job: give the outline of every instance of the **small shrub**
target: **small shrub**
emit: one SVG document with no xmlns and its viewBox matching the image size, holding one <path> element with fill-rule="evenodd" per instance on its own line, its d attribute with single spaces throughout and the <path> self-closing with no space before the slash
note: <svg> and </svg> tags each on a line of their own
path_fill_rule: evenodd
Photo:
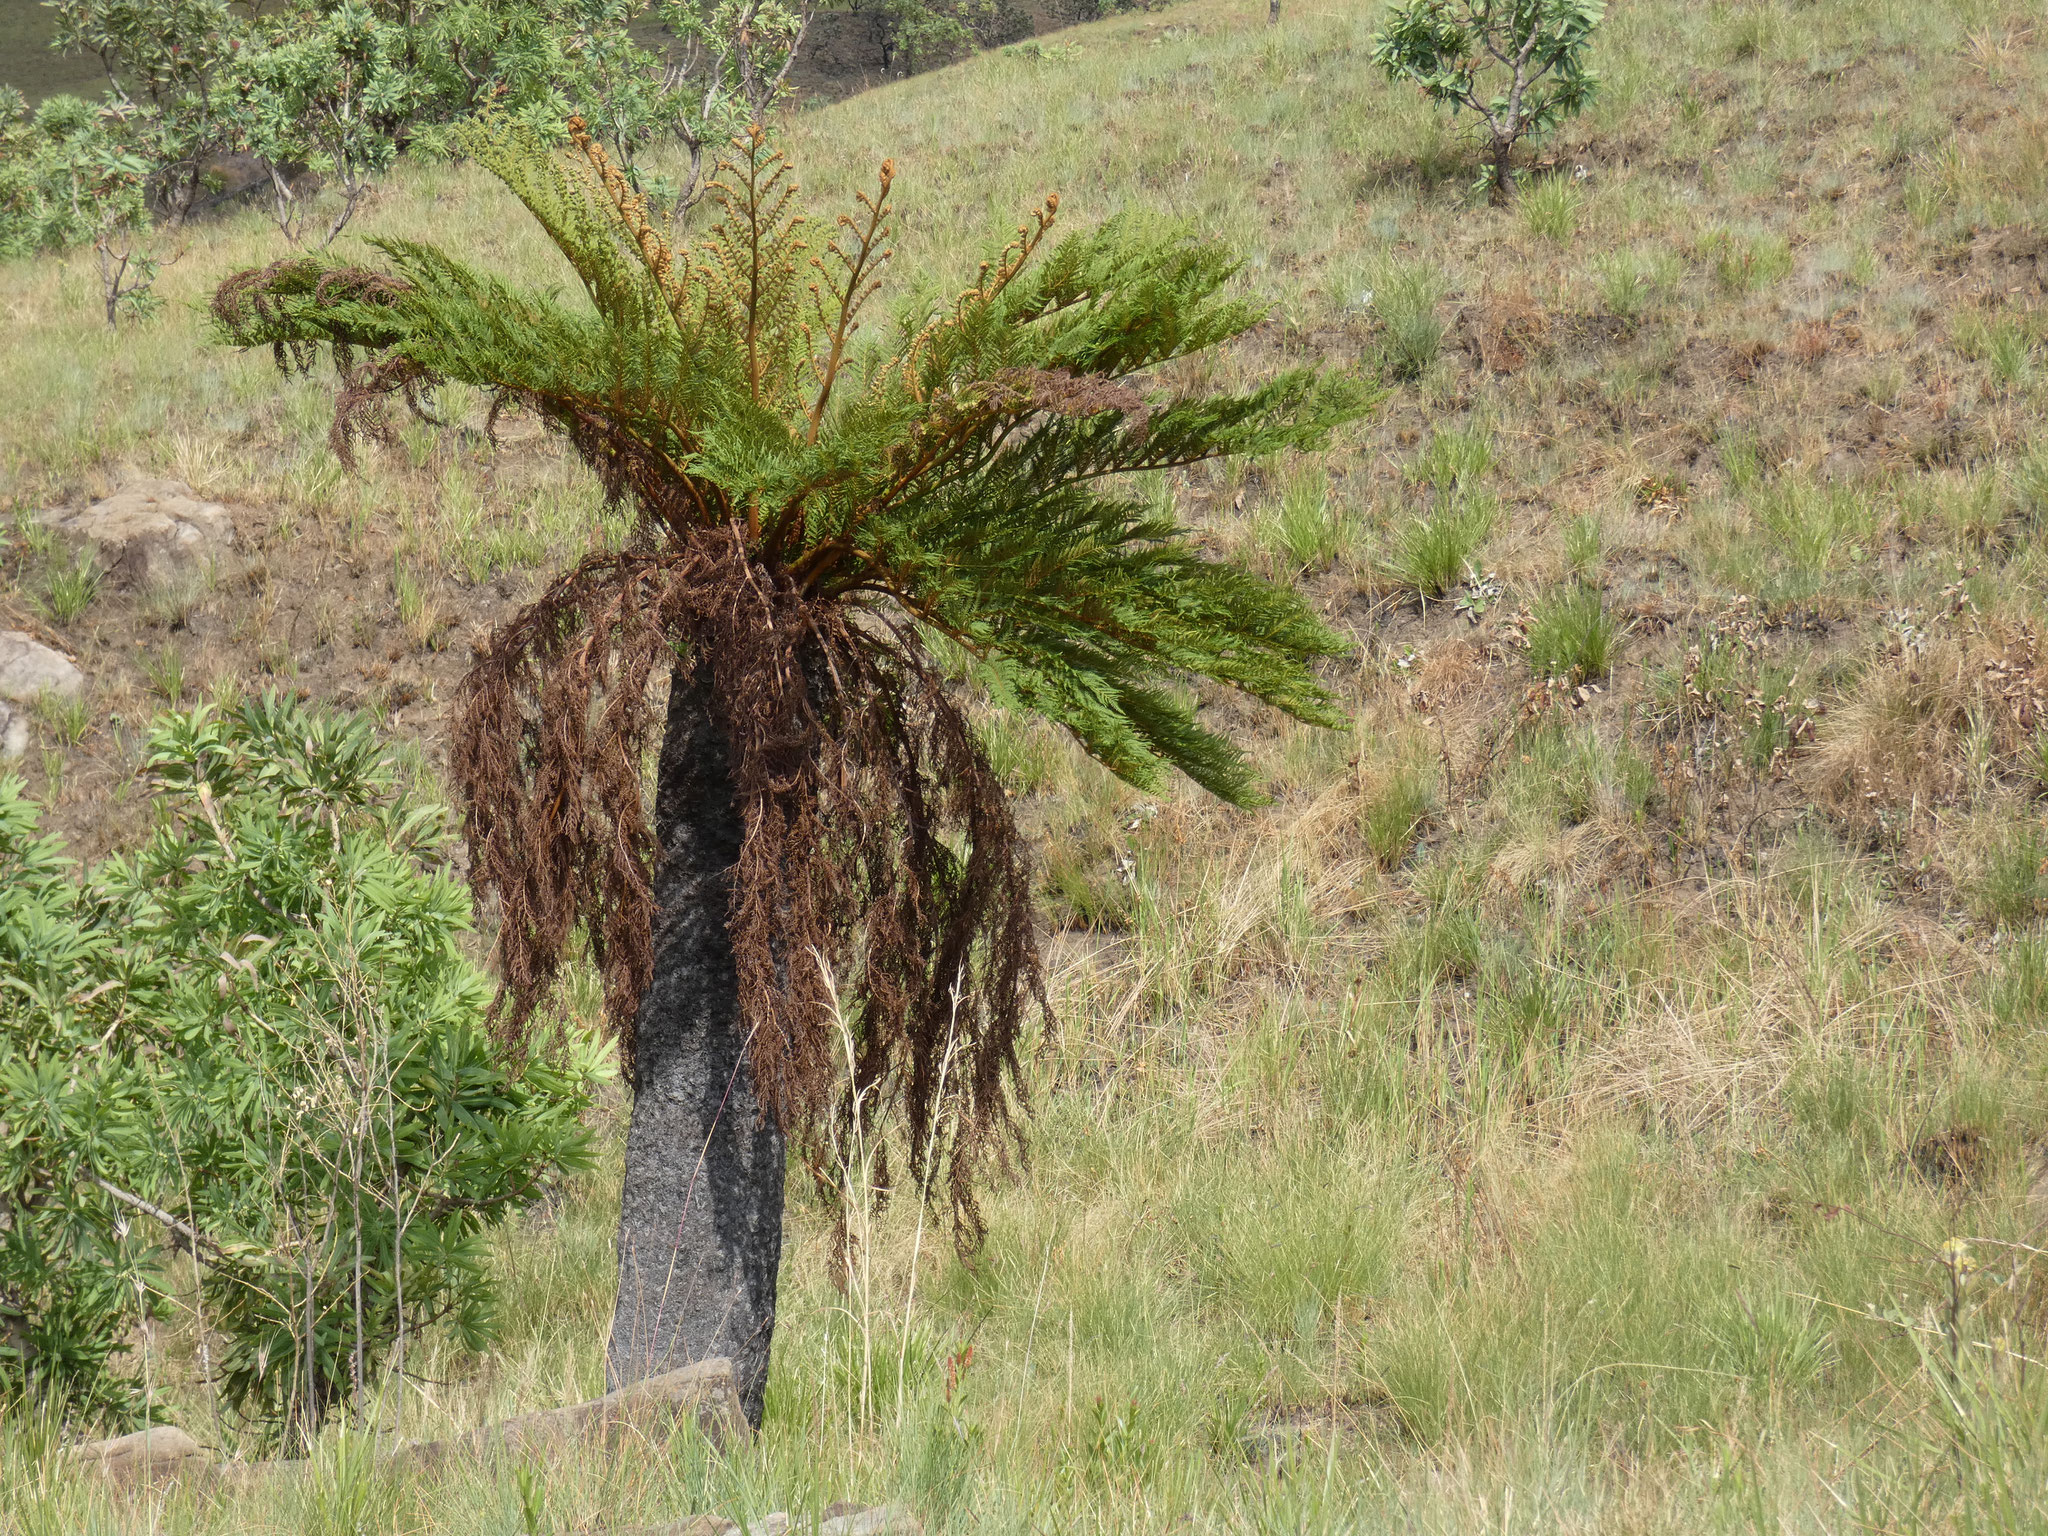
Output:
<svg viewBox="0 0 2048 1536">
<path fill-rule="evenodd" d="M 1540 136 L 1584 109 L 1595 93 L 1599 77 L 1586 66 L 1590 42 L 1604 15 L 1604 0 L 1523 0 L 1504 6 L 1489 0 L 1395 0 L 1372 44 L 1372 60 L 1393 81 L 1414 83 L 1428 97 L 1457 111 L 1470 110 L 1479 120 L 1486 143 L 1487 169 L 1480 180 L 1496 202 L 1505 201 L 1512 182 L 1512 151 L 1523 136 Z"/>
<path fill-rule="evenodd" d="M 255 1423 L 303 1441 L 333 1407 L 373 1383 L 398 1332 L 436 1322 L 471 1349 L 491 1337 L 494 1293 L 484 1265 L 486 1231 L 588 1155 L 579 1119 L 594 1070 L 589 1052 L 503 1065 L 482 1026 L 491 986 L 459 949 L 470 908 L 444 867 L 442 812 L 398 798 L 368 725 L 273 699 L 163 718 L 146 754 L 162 819 L 147 845 L 79 877 L 13 777 L 0 777 L 0 1118 L 10 1129 L 0 1202 L 12 1217 L 0 1264 L 14 1347 L 0 1350 L 0 1397 L 48 1391 L 91 1417 L 130 1417 L 134 1387 L 112 1368 L 148 1296 L 164 1296 L 156 1212 L 178 1212 L 182 1245 L 195 1251 L 222 1402 Z"/>
<path fill-rule="evenodd" d="M 1574 684 L 1604 678 L 1609 674 L 1623 630 L 1606 608 L 1599 590 L 1577 585 L 1539 605 L 1528 633 L 1528 655 L 1531 668 L 1539 678 L 1561 678 Z"/>
<path fill-rule="evenodd" d="M 1492 533 L 1499 507 L 1490 497 L 1456 497 L 1430 517 L 1417 518 L 1397 536 L 1385 573 L 1397 583 L 1427 599 L 1439 598 L 1468 577 L 1478 551 Z"/>
</svg>

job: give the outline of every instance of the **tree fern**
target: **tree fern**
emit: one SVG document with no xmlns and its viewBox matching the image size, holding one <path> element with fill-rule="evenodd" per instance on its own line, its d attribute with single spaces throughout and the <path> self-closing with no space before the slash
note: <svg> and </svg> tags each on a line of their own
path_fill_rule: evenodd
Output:
<svg viewBox="0 0 2048 1536">
<path fill-rule="evenodd" d="M 574 269 L 584 301 L 509 285 L 429 245 L 386 239 L 378 270 L 299 257 L 228 280 L 214 303 L 221 338 L 305 367 L 325 347 L 342 371 L 336 446 L 388 431 L 384 403 L 454 379 L 535 411 L 565 434 L 640 525 L 629 549 L 590 556 L 492 641 L 469 679 L 455 741 L 479 888 L 501 898 L 502 1022 L 523 1025 L 580 925 L 604 968 L 611 1018 L 627 1034 L 652 963 L 651 836 L 638 773 L 657 721 L 648 694 L 658 673 L 709 669 L 746 824 L 731 922 L 751 1061 L 767 1104 L 813 1149 L 847 1101 L 848 1071 L 825 1027 L 830 962 L 861 1030 L 852 1082 L 900 1096 L 914 1174 L 935 1147 L 966 1239 L 978 1234 L 973 1175 L 1011 1130 L 1017 1032 L 1039 981 L 1023 855 L 1006 800 L 926 643 L 943 635 L 1007 701 L 1055 720 L 1109 770 L 1151 788 L 1175 768 L 1235 804 L 1258 800 L 1256 779 L 1238 747 L 1200 723 L 1181 685 L 1209 677 L 1318 725 L 1344 722 L 1309 663 L 1343 648 L 1295 594 L 1200 553 L 1190 533 L 1126 490 L 1131 477 L 1227 455 L 1314 448 L 1373 402 L 1359 383 L 1295 369 L 1239 394 L 1177 393 L 1160 382 L 1162 366 L 1242 335 L 1264 309 L 1230 292 L 1237 264 L 1217 246 L 1134 215 L 1055 241 L 1052 198 L 938 311 L 907 304 L 871 333 L 863 322 L 889 255 L 893 170 L 827 231 L 805 221 L 789 166 L 756 130 L 708 184 L 716 215 L 695 247 L 675 247 L 580 124 L 570 160 L 513 124 L 473 130 L 463 146 L 526 204 Z M 948 1037 L 962 1054 L 956 1071 L 934 1071 Z"/>
</svg>

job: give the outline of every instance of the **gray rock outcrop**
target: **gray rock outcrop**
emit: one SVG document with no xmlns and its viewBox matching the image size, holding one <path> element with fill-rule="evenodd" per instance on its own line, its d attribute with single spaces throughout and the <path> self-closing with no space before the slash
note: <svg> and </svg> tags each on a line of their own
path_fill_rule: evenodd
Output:
<svg viewBox="0 0 2048 1536">
<path fill-rule="evenodd" d="M 78 513 L 57 509 L 40 516 L 70 547 L 89 549 L 102 568 L 119 583 L 141 586 L 193 569 L 235 546 L 235 524 L 226 506 L 199 497 L 188 485 L 174 479 L 136 480 Z"/>
</svg>

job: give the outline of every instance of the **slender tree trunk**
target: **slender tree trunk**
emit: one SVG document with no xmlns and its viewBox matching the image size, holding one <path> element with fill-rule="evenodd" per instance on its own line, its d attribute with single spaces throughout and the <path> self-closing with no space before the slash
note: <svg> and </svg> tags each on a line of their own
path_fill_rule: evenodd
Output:
<svg viewBox="0 0 2048 1536">
<path fill-rule="evenodd" d="M 731 869 L 738 857 L 742 828 L 733 800 L 728 745 L 709 708 L 708 681 L 688 682 L 678 675 L 672 690 L 657 783 L 656 825 L 663 852 L 655 886 L 659 905 L 653 980 L 636 1018 L 635 1078 L 618 1243 L 620 1284 L 606 1363 L 612 1386 L 711 1357 L 732 1358 L 746 1414 L 759 1426 L 776 1308 L 786 1162 L 784 1136 L 759 1110 L 739 1028 L 736 977 L 727 928 Z"/>
<path fill-rule="evenodd" d="M 1489 201 L 1498 206 L 1506 205 L 1510 199 L 1513 186 L 1512 167 L 1513 139 L 1497 135 L 1492 139 L 1491 150 L 1493 178 Z"/>
</svg>

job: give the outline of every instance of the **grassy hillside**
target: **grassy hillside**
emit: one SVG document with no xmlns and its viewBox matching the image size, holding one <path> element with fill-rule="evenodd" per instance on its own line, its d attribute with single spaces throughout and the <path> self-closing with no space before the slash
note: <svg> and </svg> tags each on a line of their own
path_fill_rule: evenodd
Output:
<svg viewBox="0 0 2048 1536">
<path fill-rule="evenodd" d="M 2048 1390 L 2041 1378 L 2048 1042 L 2048 718 L 2048 307 L 2048 41 L 2030 4 L 1616 0 L 1598 46 L 1602 101 L 1542 152 L 1546 169 L 1507 210 L 1474 201 L 1472 150 L 1424 104 L 1367 72 L 1372 6 L 1293 4 L 1273 31 L 1257 5 L 1191 0 L 875 91 L 791 121 L 787 140 L 823 206 L 896 157 L 903 219 L 894 279 L 945 291 L 1047 191 L 1072 223 L 1149 209 L 1233 242 L 1273 318 L 1221 366 L 1246 377 L 1300 357 L 1382 371 L 1394 390 L 1379 415 L 1323 460 L 1245 465 L 1152 485 L 1214 544 L 1301 584 L 1358 648 L 1328 673 L 1356 711 L 1349 735 L 1299 729 L 1213 701 L 1255 744 L 1276 796 L 1261 813 L 1133 794 L 1028 722 L 986 721 L 1041 848 L 1061 1026 L 1037 1060 L 1033 1162 L 989 1203 L 991 1242 L 971 1269 L 902 1201 L 872 1219 L 856 1284 L 830 1284 L 829 1215 L 799 1201 L 766 1434 L 722 1460 L 693 1443 L 596 1462 L 388 1483 L 345 1457 L 293 1494 L 125 1502 L 63 1483 L 16 1425 L 0 1522 L 46 1531 L 578 1531 L 714 1508 L 736 1516 L 897 1495 L 942 1531 L 2032 1531 L 2048 1498 Z M 89 258 L 0 268 L 0 505 L 24 514 L 144 473 L 172 473 L 237 506 L 245 554 L 210 584 L 97 597 L 61 624 L 47 595 L 59 567 L 25 520 L 0 553 L 0 623 L 61 641 L 93 679 L 87 711 L 43 717 L 25 772 L 85 851 L 135 829 L 134 728 L 168 693 L 286 686 L 377 711 L 431 781 L 467 639 L 607 529 L 592 487 L 558 447 L 515 421 L 493 449 L 469 400 L 343 475 L 324 446 L 331 388 L 207 346 L 198 305 L 222 274 L 280 253 L 254 215 L 189 233 L 154 325 L 112 336 L 98 323 Z M 504 1240 L 507 1341 L 486 1359 L 441 1350 L 401 1405 L 408 1435 L 598 1390 L 614 1190 L 600 1177 Z M 464 169 L 411 166 L 393 178 L 354 234 L 427 235 L 518 274 L 564 279 L 500 189 Z M 174 1418 L 208 1434 L 190 1327 L 166 1325 L 144 1352 Z"/>
</svg>

